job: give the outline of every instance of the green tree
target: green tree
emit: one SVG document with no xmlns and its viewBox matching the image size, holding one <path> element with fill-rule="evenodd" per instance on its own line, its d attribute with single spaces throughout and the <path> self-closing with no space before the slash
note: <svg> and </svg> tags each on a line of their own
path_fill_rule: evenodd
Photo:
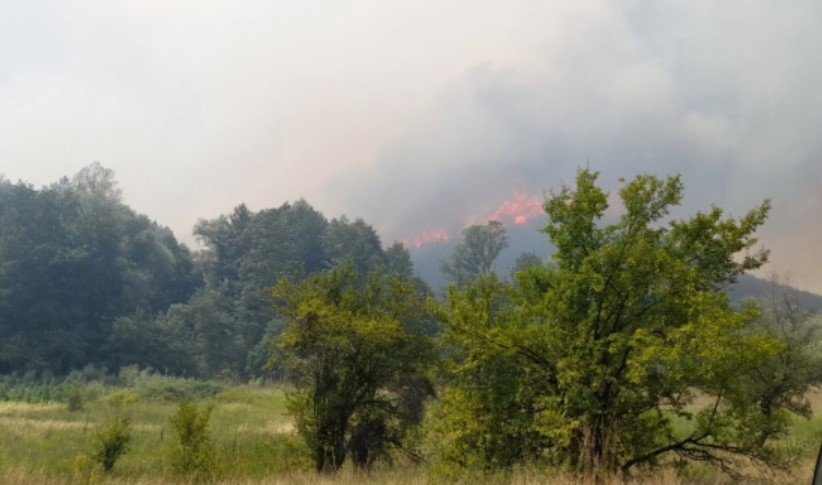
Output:
<svg viewBox="0 0 822 485">
<path fill-rule="evenodd" d="M 563 187 L 544 203 L 550 221 L 544 230 L 556 248 L 552 265 L 531 266 L 519 273 L 516 287 L 503 283 L 490 275 L 459 289 L 452 286 L 439 316 L 444 323 L 446 341 L 453 347 L 455 385 L 446 393 L 443 404 L 446 460 L 469 466 L 505 466 L 538 458 L 590 473 L 626 471 L 637 465 L 652 465 L 668 454 L 709 462 L 731 469 L 734 455 L 772 462 L 766 443 L 788 425 L 779 413 L 765 414 L 745 378 L 762 370 L 783 347 L 779 340 L 747 327 L 756 315 L 756 309 L 732 310 L 722 287 L 742 272 L 760 267 L 767 260 L 767 251 L 756 249 L 755 230 L 764 223 L 770 206 L 767 201 L 739 219 L 727 217 L 717 207 L 686 220 L 669 220 L 669 209 L 679 203 L 684 189 L 678 177 L 638 176 L 620 189 L 624 209 L 616 223 L 601 222 L 609 206 L 607 194 L 596 185 L 597 173 L 582 169 L 577 176 L 575 188 Z M 770 400 L 777 409 L 791 409 L 782 398 Z"/>
<path fill-rule="evenodd" d="M 185 304 L 172 305 L 158 322 L 176 359 L 170 362 L 175 373 L 181 373 L 202 378 L 212 377 L 224 370 L 239 374 L 244 369 L 247 349 L 254 346 L 243 341 L 242 335 L 237 332 L 240 326 L 236 321 L 237 317 L 232 311 L 231 301 L 223 294 L 215 290 L 203 290 L 198 292 Z"/>
<path fill-rule="evenodd" d="M 401 444 L 401 428 L 406 422 L 402 394 L 396 390 L 411 382 L 423 382 L 419 378 L 431 356 L 431 341 L 424 333 L 425 300 L 416 290 L 416 285 L 396 276 L 372 271 L 364 282 L 350 262 L 297 283 L 283 278 L 273 290 L 277 307 L 286 320 L 285 329 L 276 341 L 277 354 L 272 364 L 284 366 L 298 390 L 289 396 L 289 408 L 296 418 L 298 429 L 313 453 L 317 471 L 335 471 L 341 466 L 350 451 L 357 466 L 367 466 L 389 446 Z"/>
<path fill-rule="evenodd" d="M 35 370 L 61 374 L 90 363 L 116 367 L 124 363 L 112 343 L 115 320 L 133 315 L 163 312 L 172 304 L 188 299 L 200 282 L 188 250 L 177 242 L 169 230 L 134 212 L 122 203 L 112 171 L 95 164 L 81 170 L 72 180 L 64 178 L 58 183 L 38 190 L 23 183 L 13 185 L 0 180 L 0 332 L 4 337 L 0 345 L 0 372 Z"/>
<path fill-rule="evenodd" d="M 173 470 L 178 474 L 191 475 L 199 479 L 209 478 L 214 472 L 215 452 L 209 429 L 209 423 L 213 407 L 206 407 L 201 410 L 191 402 L 181 401 L 178 406 L 178 410 L 171 419 L 176 435 L 177 441 L 171 450 L 169 456 Z"/>
<path fill-rule="evenodd" d="M 467 281 L 478 276 L 486 274 L 491 270 L 494 261 L 501 251 L 508 247 L 508 237 L 502 223 L 498 221 L 490 221 L 485 225 L 473 225 L 463 230 L 462 235 L 462 240 L 455 248 L 450 258 L 443 260 L 440 265 L 440 270 L 448 276 L 460 286 Z"/>
<path fill-rule="evenodd" d="M 239 206 L 230 214 L 196 224 L 195 233 L 206 248 L 200 255 L 208 290 L 218 293 L 219 306 L 229 318 L 213 319 L 211 327 L 225 333 L 221 338 L 216 331 L 210 334 L 224 340 L 226 345 L 200 347 L 223 353 L 217 355 L 205 354 L 197 357 L 204 362 L 228 362 L 230 353 L 231 369 L 253 375 L 261 375 L 260 362 L 267 361 L 269 347 L 264 343 L 281 331 L 280 319 L 271 304 L 268 290 L 282 277 L 299 280 L 351 259 L 358 272 L 365 276 L 372 268 L 383 267 L 386 271 L 401 273 L 405 279 L 414 277 L 409 253 L 400 244 L 383 251 L 377 232 L 361 219 L 351 221 L 344 217 L 330 221 L 303 200 L 277 207 L 252 213 L 244 204 Z M 205 316 L 194 308 L 188 311 L 174 305 L 176 315 Z M 170 309 L 166 319 L 175 323 L 187 323 L 185 319 L 174 318 Z M 202 298 L 196 296 L 187 305 L 194 307 Z M 207 325 L 199 325 L 204 331 Z"/>
<path fill-rule="evenodd" d="M 332 220 L 328 225 L 324 243 L 324 251 L 328 260 L 328 267 L 337 266 L 350 259 L 356 269 L 361 275 L 365 275 L 372 269 L 385 263 L 385 257 L 382 248 L 381 241 L 375 229 L 363 220 L 359 218 L 352 222 L 347 217 L 343 216 Z"/>
<path fill-rule="evenodd" d="M 795 298 L 798 292 L 787 286 L 780 286 L 774 277 L 770 294 L 760 299 L 761 315 L 751 324 L 750 331 L 755 334 L 763 334 L 780 341 L 782 345 L 778 352 L 758 366 L 756 371 L 738 377 L 746 384 L 742 388 L 747 396 L 747 400 L 757 406 L 762 412 L 751 417 L 762 422 L 751 425 L 748 438 L 760 446 L 766 446 L 767 440 L 783 435 L 787 430 L 787 424 L 791 422 L 793 414 L 809 418 L 812 412 L 811 406 L 806 396 L 809 386 L 822 384 L 822 355 L 820 351 L 820 330 L 818 316 L 802 309 Z"/>
<path fill-rule="evenodd" d="M 511 272 L 512 279 L 516 279 L 516 274 L 527 271 L 530 267 L 544 265 L 544 260 L 532 252 L 522 252 L 515 261 L 514 267 Z"/>
<path fill-rule="evenodd" d="M 128 450 L 132 435 L 131 425 L 129 419 L 116 416 L 113 421 L 105 425 L 95 433 L 92 445 L 92 456 L 97 462 L 101 464 L 106 473 L 110 473 L 118 459 L 124 455 Z"/>
<path fill-rule="evenodd" d="M 306 260 L 305 250 L 319 248 L 327 222 L 324 217 L 312 209 L 303 200 L 293 205 L 284 203 L 281 207 L 252 212 L 243 204 L 235 208 L 231 214 L 208 221 L 199 221 L 194 232 L 207 249 L 201 254 L 208 290 L 192 298 L 185 306 L 176 309 L 177 315 L 168 314 L 167 319 L 177 328 L 191 327 L 204 345 L 197 346 L 195 357 L 203 371 L 207 368 L 218 371 L 229 368 L 240 373 L 245 373 L 249 353 L 258 346 L 263 339 L 270 323 L 276 316 L 266 289 L 274 285 L 280 277 L 313 270 L 314 259 Z M 212 317 L 198 310 L 208 299 L 221 310 Z M 188 317 L 205 318 L 205 320 L 190 321 Z M 259 374 L 260 369 L 250 369 L 252 374 Z M 319 253 L 316 258 L 323 259 Z"/>
<path fill-rule="evenodd" d="M 396 242 L 385 250 L 385 270 L 389 273 L 393 273 L 398 275 L 402 278 L 408 280 L 414 278 L 414 269 L 409 250 L 401 243 Z"/>
</svg>

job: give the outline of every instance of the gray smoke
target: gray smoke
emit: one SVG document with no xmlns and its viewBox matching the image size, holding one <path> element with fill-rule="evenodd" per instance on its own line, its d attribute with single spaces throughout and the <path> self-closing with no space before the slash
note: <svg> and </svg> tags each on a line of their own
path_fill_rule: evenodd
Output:
<svg viewBox="0 0 822 485">
<path fill-rule="evenodd" d="M 786 2 L 706 2 L 686 0 L 450 1 L 351 2 L 238 0 L 234 1 L 111 1 L 0 2 L 0 168 L 7 177 L 45 185 L 96 160 L 116 171 L 127 203 L 172 227 L 186 241 L 197 218 L 218 216 L 244 200 L 253 210 L 304 197 L 332 218 L 343 213 L 373 222 L 387 241 L 408 240 L 425 228 L 445 228 L 453 234 L 490 213 L 517 191 L 540 196 L 545 189 L 571 182 L 578 166 L 600 169 L 604 186 L 617 190 L 619 178 L 642 172 L 683 174 L 687 195 L 681 215 L 716 204 L 738 215 L 771 196 L 775 209 L 761 239 L 773 252 L 769 271 L 790 272 L 796 286 L 822 291 L 822 264 L 814 253 L 822 234 L 814 222 L 822 206 L 818 132 L 822 115 L 820 63 L 822 3 L 810 0 Z"/>
</svg>

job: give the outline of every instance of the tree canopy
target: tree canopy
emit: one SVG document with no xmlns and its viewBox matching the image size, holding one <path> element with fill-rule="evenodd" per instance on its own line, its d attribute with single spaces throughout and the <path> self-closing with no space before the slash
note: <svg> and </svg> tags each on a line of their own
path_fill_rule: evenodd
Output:
<svg viewBox="0 0 822 485">
<path fill-rule="evenodd" d="M 356 466 L 367 466 L 386 452 L 386 446 L 401 446 L 403 427 L 421 419 L 421 399 L 408 399 L 430 387 L 424 377 L 425 366 L 432 358 L 432 341 L 425 333 L 425 297 L 413 282 L 377 271 L 370 273 L 365 283 L 350 260 L 341 266 L 299 282 L 282 279 L 273 290 L 277 306 L 286 319 L 286 326 L 277 340 L 273 364 L 284 366 L 297 389 L 290 397 L 290 408 L 296 419 L 299 432 L 312 450 L 317 471 L 333 471 L 339 468 L 350 453 Z"/>
<path fill-rule="evenodd" d="M 163 312 L 173 303 L 187 299 L 200 283 L 191 254 L 185 246 L 178 244 L 171 231 L 134 212 L 120 201 L 120 193 L 111 171 L 93 163 L 70 180 L 66 177 L 58 183 L 38 190 L 26 184 L 0 181 L 0 335 L 0 372 L 33 371 L 64 373 L 91 363 L 114 367 L 126 364 L 112 346 L 117 329 L 113 322 L 122 315 Z"/>
<path fill-rule="evenodd" d="M 534 265 L 517 274 L 517 286 L 508 285 L 491 275 L 469 282 L 464 288 L 451 287 L 438 315 L 445 325 L 445 338 L 455 354 L 452 370 L 455 385 L 448 389 L 443 402 L 444 429 L 448 431 L 442 457 L 465 466 L 508 466 L 518 462 L 539 459 L 589 472 L 628 471 L 635 466 L 651 464 L 670 454 L 729 467 L 734 454 L 768 461 L 767 441 L 785 431 L 785 423 L 773 413 L 763 413 L 761 396 L 751 394 L 744 378 L 758 372 L 783 347 L 779 340 L 747 328 L 757 314 L 753 307 L 739 311 L 732 308 L 722 287 L 745 271 L 760 267 L 767 259 L 767 251 L 756 248 L 755 231 L 764 223 L 770 207 L 768 200 L 738 220 L 727 216 L 718 207 L 684 220 L 668 218 L 670 208 L 680 203 L 684 189 L 678 176 L 665 179 L 642 175 L 625 184 L 619 193 L 623 208 L 615 223 L 603 223 L 609 207 L 607 193 L 597 186 L 597 173 L 581 169 L 574 187 L 563 187 L 549 197 L 544 206 L 550 221 L 544 230 L 556 250 L 550 265 Z M 784 401 L 770 399 L 774 406 L 785 407 Z"/>
<path fill-rule="evenodd" d="M 90 364 L 115 371 L 119 366 L 135 364 L 174 374 L 199 377 L 260 375 L 268 356 L 268 341 L 282 329 L 281 319 L 272 307 L 268 289 L 283 277 L 304 278 L 351 258 L 362 275 L 379 266 L 413 280 L 413 268 L 407 248 L 398 243 L 385 250 L 375 230 L 361 219 L 351 221 L 343 217 L 331 221 L 303 200 L 256 212 L 241 204 L 228 214 L 197 223 L 195 233 L 205 249 L 194 253 L 178 242 L 170 230 L 133 211 L 124 202 L 113 171 L 96 162 L 57 183 L 38 189 L 23 183 L 14 184 L 0 177 L 0 373 L 33 371 L 38 373 L 61 375 Z"/>
<path fill-rule="evenodd" d="M 440 269 L 455 282 L 460 285 L 475 277 L 486 274 L 492 270 L 493 263 L 501 251 L 508 247 L 508 237 L 502 223 L 498 221 L 490 221 L 484 225 L 473 225 L 466 228 L 462 231 L 462 240 L 455 248 L 452 255 L 441 262 Z"/>
</svg>

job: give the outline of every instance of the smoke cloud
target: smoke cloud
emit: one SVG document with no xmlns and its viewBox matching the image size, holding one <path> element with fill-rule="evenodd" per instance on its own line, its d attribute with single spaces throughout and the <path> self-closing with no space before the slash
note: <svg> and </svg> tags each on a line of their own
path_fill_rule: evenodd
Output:
<svg viewBox="0 0 822 485">
<path fill-rule="evenodd" d="M 642 172 L 683 175 L 687 195 L 680 216 L 716 204 L 739 216 L 769 196 L 775 209 L 761 236 L 774 261 L 766 271 L 789 272 L 794 285 L 822 292 L 822 263 L 813 255 L 822 235 L 814 221 L 822 206 L 819 126 L 822 109 L 820 54 L 822 3 L 806 0 L 790 2 L 599 1 L 398 1 L 359 0 L 350 2 L 236 0 L 108 1 L 103 0 L 0 2 L 0 174 L 45 185 L 96 160 L 117 172 L 127 203 L 170 226 L 185 240 L 198 217 L 214 217 L 245 201 L 254 210 L 303 197 L 330 216 L 360 216 L 377 226 L 386 241 L 412 241 L 425 232 L 456 236 L 465 225 L 482 221 L 518 197 L 542 198 L 545 190 L 572 181 L 577 168 L 585 165 L 602 172 L 602 184 L 616 191 L 619 178 Z"/>
</svg>

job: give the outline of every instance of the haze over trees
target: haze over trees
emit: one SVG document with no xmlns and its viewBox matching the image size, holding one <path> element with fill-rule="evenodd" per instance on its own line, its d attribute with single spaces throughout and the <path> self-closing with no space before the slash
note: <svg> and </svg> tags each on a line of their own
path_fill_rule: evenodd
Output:
<svg viewBox="0 0 822 485">
<path fill-rule="evenodd" d="M 344 217 L 329 220 L 303 200 L 254 213 L 241 204 L 228 215 L 200 221 L 193 230 L 206 249 L 195 253 L 178 243 L 171 231 L 124 205 L 113 173 L 96 162 L 73 177 L 40 189 L 0 179 L 0 372 L 34 372 L 59 375 L 91 364 L 113 370 L 132 363 L 180 375 L 211 377 L 221 373 L 238 376 L 260 375 L 268 357 L 268 338 L 279 331 L 281 325 L 267 292 L 282 276 L 307 276 L 335 266 L 350 258 L 357 270 L 364 273 L 381 266 L 411 278 L 413 272 L 408 251 L 399 243 L 384 250 L 375 229 L 360 219 L 351 221 Z"/>
<path fill-rule="evenodd" d="M 493 263 L 501 251 L 508 247 L 508 237 L 502 223 L 498 221 L 490 221 L 484 225 L 473 225 L 463 230 L 462 235 L 462 240 L 455 248 L 452 255 L 441 262 L 440 269 L 453 281 L 460 285 L 479 276 L 487 274 L 492 270 Z"/>
<path fill-rule="evenodd" d="M 439 296 L 416 277 L 409 251 L 399 242 L 385 248 L 374 228 L 361 219 L 327 218 L 304 200 L 254 212 L 242 204 L 226 215 L 198 222 L 194 230 L 204 249 L 192 253 L 166 229 L 123 204 L 112 172 L 95 163 L 71 178 L 41 189 L 0 179 L 0 374 L 60 376 L 89 365 L 112 372 L 130 364 L 173 375 L 243 381 L 257 377 L 290 382 L 289 410 L 319 472 L 335 472 L 349 459 L 360 470 L 401 457 L 413 463 L 427 460 L 438 473 L 459 474 L 467 470 L 494 471 L 534 465 L 592 476 L 621 475 L 683 460 L 707 462 L 732 473 L 745 460 L 776 467 L 786 462 L 774 443 L 785 437 L 796 417 L 810 416 L 807 390 L 822 381 L 815 322 L 788 298 L 741 305 L 728 299 L 727 286 L 767 262 L 768 252 L 757 247 L 756 231 L 765 223 L 770 207 L 768 200 L 736 219 L 716 207 L 684 219 L 672 219 L 668 212 L 682 200 L 684 188 L 679 177 L 637 176 L 618 190 L 623 209 L 605 222 L 610 200 L 593 171 L 581 169 L 573 186 L 560 188 L 546 200 L 545 242 L 556 250 L 548 261 L 526 252 L 517 261 L 512 276 L 495 274 L 494 261 L 509 242 L 504 226 L 496 221 L 469 227 L 442 268 L 453 283 Z"/>
<path fill-rule="evenodd" d="M 172 303 L 186 300 L 201 283 L 189 249 L 177 243 L 171 231 L 134 212 L 120 201 L 120 194 L 112 172 L 95 163 L 74 176 L 38 190 L 28 185 L 0 180 L 0 359 L 0 372 L 33 371 L 62 374 L 90 363 L 111 367 L 128 364 L 132 358 L 142 358 L 131 328 L 121 318 L 166 311 Z"/>
</svg>

